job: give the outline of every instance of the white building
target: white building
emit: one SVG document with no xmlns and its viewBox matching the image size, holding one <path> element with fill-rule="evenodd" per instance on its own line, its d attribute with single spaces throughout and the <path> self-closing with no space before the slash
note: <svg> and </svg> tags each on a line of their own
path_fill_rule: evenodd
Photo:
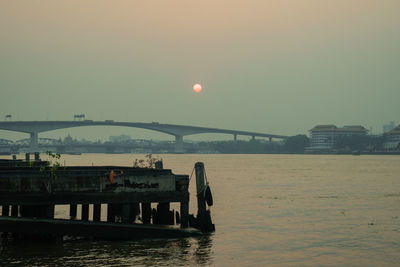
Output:
<svg viewBox="0 0 400 267">
<path fill-rule="evenodd" d="M 386 133 L 390 131 L 396 127 L 394 121 L 391 121 L 390 123 L 383 125 L 383 133 Z"/>
<path fill-rule="evenodd" d="M 346 136 L 363 135 L 367 135 L 367 129 L 360 125 L 346 126 L 339 128 L 334 125 L 318 125 L 313 128 L 310 131 L 311 136 L 310 145 L 307 149 L 309 151 L 322 151 L 331 150 L 335 143 L 338 138 Z"/>
<path fill-rule="evenodd" d="M 400 150 L 400 125 L 399 125 L 393 129 L 385 134 L 385 141 L 383 144 L 383 148 L 389 150 Z"/>
</svg>

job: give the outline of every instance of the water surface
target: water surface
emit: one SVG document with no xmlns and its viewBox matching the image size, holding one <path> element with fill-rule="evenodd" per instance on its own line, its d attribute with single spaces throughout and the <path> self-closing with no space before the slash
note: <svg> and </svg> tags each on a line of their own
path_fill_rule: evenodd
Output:
<svg viewBox="0 0 400 267">
<path fill-rule="evenodd" d="M 160 155 L 163 159 L 165 168 L 171 168 L 175 174 L 191 174 L 195 161 L 204 161 L 215 203 L 211 210 L 216 229 L 215 234 L 206 237 L 171 240 L 111 241 L 73 241 L 56 244 L 21 242 L 4 242 L 0 248 L 1 264 L 12 266 L 26 265 L 35 266 L 80 266 L 87 265 L 110 266 L 148 266 L 155 265 L 170 266 L 193 265 L 234 266 L 368 266 L 398 266 L 400 259 L 400 156 L 394 156 L 257 155 Z M 144 155 L 120 154 L 84 154 L 80 155 L 66 155 L 61 158 L 68 165 L 132 165 L 135 158 L 144 158 Z M 196 202 L 194 197 L 195 183 L 194 178 L 190 184 L 191 198 L 191 213 L 196 211 Z M 56 210 L 58 217 L 65 216 L 67 209 L 61 207 Z"/>
</svg>

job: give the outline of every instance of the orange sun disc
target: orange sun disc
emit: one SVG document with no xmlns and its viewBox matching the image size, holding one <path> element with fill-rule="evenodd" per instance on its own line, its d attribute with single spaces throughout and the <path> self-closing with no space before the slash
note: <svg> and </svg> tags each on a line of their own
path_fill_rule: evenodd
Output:
<svg viewBox="0 0 400 267">
<path fill-rule="evenodd" d="M 197 93 L 201 92 L 202 90 L 202 85 L 198 83 L 194 85 L 193 86 L 193 91 Z"/>
</svg>

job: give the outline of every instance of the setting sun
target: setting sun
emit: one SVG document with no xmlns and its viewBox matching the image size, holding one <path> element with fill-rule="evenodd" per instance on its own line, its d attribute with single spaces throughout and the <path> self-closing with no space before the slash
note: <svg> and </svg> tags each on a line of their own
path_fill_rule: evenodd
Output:
<svg viewBox="0 0 400 267">
<path fill-rule="evenodd" d="M 193 84 L 193 91 L 197 93 L 198 93 L 202 91 L 202 85 L 198 83 L 197 82 L 194 86 Z"/>
</svg>

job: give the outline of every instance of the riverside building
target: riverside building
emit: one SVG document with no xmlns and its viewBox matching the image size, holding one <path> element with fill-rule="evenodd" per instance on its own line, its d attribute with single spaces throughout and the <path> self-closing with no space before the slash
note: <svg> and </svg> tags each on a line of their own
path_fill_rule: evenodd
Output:
<svg viewBox="0 0 400 267">
<path fill-rule="evenodd" d="M 385 136 L 385 141 L 383 145 L 383 148 L 387 150 L 393 151 L 394 150 L 400 150 L 400 125 L 398 125 L 398 126 L 388 132 L 384 134 Z"/>
<path fill-rule="evenodd" d="M 318 125 L 313 128 L 309 130 L 311 135 L 310 146 L 306 150 L 306 152 L 328 152 L 332 150 L 336 141 L 340 138 L 346 136 L 354 136 L 356 135 L 361 136 L 367 134 L 367 129 L 360 125 L 356 125 L 346 126 L 340 128 L 332 124 L 330 125 Z"/>
</svg>

